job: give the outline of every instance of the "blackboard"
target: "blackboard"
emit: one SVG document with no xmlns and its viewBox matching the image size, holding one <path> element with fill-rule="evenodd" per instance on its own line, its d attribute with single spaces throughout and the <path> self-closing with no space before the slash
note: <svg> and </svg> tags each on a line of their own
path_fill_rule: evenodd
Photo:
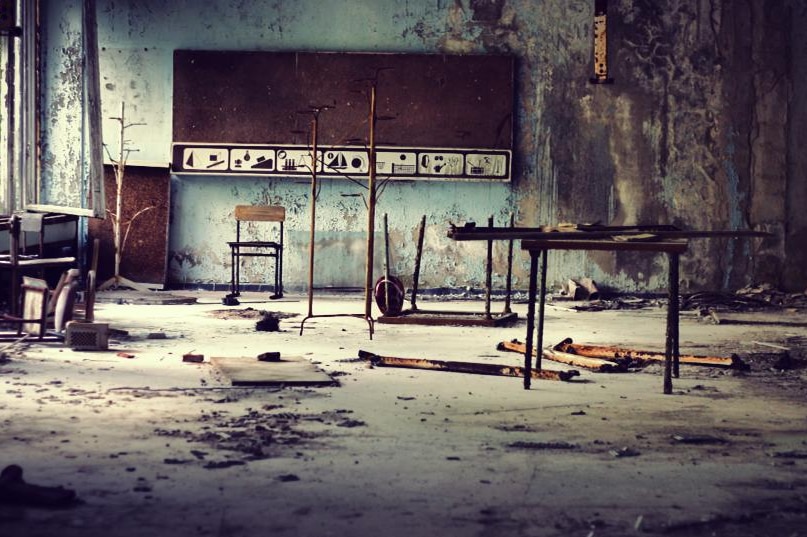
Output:
<svg viewBox="0 0 807 537">
<path fill-rule="evenodd" d="M 305 145 L 310 142 L 311 107 L 332 106 L 319 114 L 317 142 L 324 146 L 367 145 L 369 133 L 369 85 L 375 80 L 377 100 L 376 145 L 385 146 L 430 149 L 513 150 L 513 88 L 514 62 L 512 57 L 499 55 L 462 55 L 178 50 L 174 54 L 173 133 L 174 144 L 268 144 Z"/>
</svg>

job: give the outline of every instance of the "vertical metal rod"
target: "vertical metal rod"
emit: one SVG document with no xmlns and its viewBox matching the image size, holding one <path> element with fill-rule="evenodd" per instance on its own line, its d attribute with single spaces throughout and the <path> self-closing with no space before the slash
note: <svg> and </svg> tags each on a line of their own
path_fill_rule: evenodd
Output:
<svg viewBox="0 0 807 537">
<path fill-rule="evenodd" d="M 492 261 L 493 239 L 487 241 L 486 275 L 485 286 L 486 293 L 485 298 L 485 318 L 489 320 L 491 317 L 491 302 L 492 280 Z M 493 229 L 494 222 L 494 218 L 491 214 L 488 219 L 488 227 Z"/>
<path fill-rule="evenodd" d="M 385 278 L 384 291 L 385 307 L 388 311 L 390 307 L 390 289 L 391 283 L 389 279 L 390 270 L 389 265 L 390 260 L 389 255 L 388 217 L 388 214 L 384 212 L 383 219 L 385 248 L 384 269 L 384 280 Z"/>
<path fill-rule="evenodd" d="M 505 304 L 503 313 L 508 314 L 512 313 L 511 307 L 512 275 L 513 247 L 514 242 L 511 238 L 508 242 L 507 268 L 505 298 Z M 510 228 L 514 228 L 514 213 L 511 213 L 509 222 Z"/>
<path fill-rule="evenodd" d="M 537 257 L 538 253 L 530 250 L 530 262 L 527 321 L 527 329 L 525 345 L 524 366 L 525 375 L 524 378 L 524 389 L 530 389 L 531 383 L 532 356 L 535 321 L 536 279 L 537 281 Z"/>
<path fill-rule="evenodd" d="M 317 179 L 317 136 L 318 118 L 315 112 L 311 122 L 312 136 L 312 141 L 311 158 L 312 162 L 311 181 L 311 191 L 310 232 L 308 278 L 308 317 L 313 316 L 313 290 L 314 268 L 314 247 L 315 239 Z"/>
<path fill-rule="evenodd" d="M 679 347 L 678 342 L 678 321 L 679 309 L 678 300 L 679 276 L 678 272 L 679 258 L 679 254 L 670 253 L 668 256 L 669 273 L 668 280 L 668 301 L 665 357 L 663 387 L 663 394 L 672 394 L 672 375 L 678 376 Z"/>
<path fill-rule="evenodd" d="M 546 290 L 547 260 L 548 256 L 548 250 L 542 250 L 540 291 L 540 295 L 538 317 L 538 323 L 536 343 L 536 355 L 535 366 L 536 370 L 542 370 L 542 365 L 543 333 L 544 331 L 544 317 Z"/>
<path fill-rule="evenodd" d="M 16 194 L 14 188 L 17 178 L 15 157 L 18 153 L 15 146 L 15 135 L 17 128 L 15 121 L 15 109 L 17 105 L 17 90 L 15 86 L 15 44 L 14 39 L 10 31 L 6 37 L 7 41 L 6 48 L 8 55 L 6 69 L 6 77 L 5 81 L 7 88 L 5 103 L 6 130 L 7 134 L 6 141 L 6 153 L 8 157 L 5 161 L 6 191 L 6 208 L 10 213 L 18 208 L 15 199 Z"/>
<path fill-rule="evenodd" d="M 374 80 L 371 85 L 370 102 L 370 109 L 368 118 L 369 126 L 369 149 L 368 158 L 369 162 L 368 181 L 368 222 L 365 283 L 365 317 L 372 320 L 372 298 L 373 276 L 374 243 L 376 199 L 376 186 L 375 182 L 376 176 L 375 131 L 376 109 L 376 84 Z"/>
<path fill-rule="evenodd" d="M 410 302 L 412 311 L 417 311 L 416 299 L 419 283 L 419 277 L 425 230 L 426 222 L 426 215 L 423 215 L 421 222 L 419 231 L 416 255 L 414 263 L 415 263 L 413 279 L 413 285 L 411 298 Z"/>
</svg>

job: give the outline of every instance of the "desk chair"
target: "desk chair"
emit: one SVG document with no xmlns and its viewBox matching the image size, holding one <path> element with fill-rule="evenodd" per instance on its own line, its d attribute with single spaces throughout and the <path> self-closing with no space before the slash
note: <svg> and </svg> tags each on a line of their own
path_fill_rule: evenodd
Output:
<svg viewBox="0 0 807 537">
<path fill-rule="evenodd" d="M 269 297 L 275 299 L 283 297 L 282 274 L 282 265 L 285 215 L 285 208 L 281 206 L 236 205 L 234 213 L 236 224 L 236 240 L 228 243 L 231 255 L 231 280 L 230 293 L 223 300 L 224 305 L 237 305 L 239 301 L 234 297 L 240 296 L 241 285 L 240 266 L 242 257 L 266 257 L 275 258 L 274 275 L 274 294 Z M 258 225 L 249 225 L 262 222 L 276 223 L 275 229 L 267 228 L 263 234 L 266 238 L 273 232 L 274 240 L 266 240 L 254 239 L 246 240 L 242 238 L 242 225 L 248 225 L 254 236 L 261 236 L 258 232 Z"/>
</svg>

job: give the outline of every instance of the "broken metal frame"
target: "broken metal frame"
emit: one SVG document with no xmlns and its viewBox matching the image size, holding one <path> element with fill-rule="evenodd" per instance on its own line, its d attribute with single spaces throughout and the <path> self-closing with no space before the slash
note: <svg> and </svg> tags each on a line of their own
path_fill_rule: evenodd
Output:
<svg viewBox="0 0 807 537">
<path fill-rule="evenodd" d="M 419 279 L 426 222 L 425 214 L 422 218 L 419 231 L 410 303 L 411 307 L 397 315 L 383 315 L 376 320 L 380 323 L 391 324 L 420 324 L 438 326 L 448 325 L 459 326 L 479 326 L 498 327 L 517 319 L 517 314 L 511 310 L 511 290 L 513 247 L 513 240 L 509 241 L 508 247 L 505 303 L 502 313 L 495 315 L 491 313 L 492 275 L 492 261 L 493 239 L 487 240 L 485 287 L 485 309 L 483 314 L 472 312 L 440 310 L 425 310 L 419 309 L 416 302 L 419 284 Z M 503 229 L 514 229 L 514 214 L 510 214 L 509 228 Z M 493 216 L 488 219 L 489 228 L 493 228 Z"/>
</svg>

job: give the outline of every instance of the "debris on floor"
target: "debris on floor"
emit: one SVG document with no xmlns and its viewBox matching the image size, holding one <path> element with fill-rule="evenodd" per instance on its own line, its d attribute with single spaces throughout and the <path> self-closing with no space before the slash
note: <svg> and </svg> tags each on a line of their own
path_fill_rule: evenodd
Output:
<svg viewBox="0 0 807 537">
<path fill-rule="evenodd" d="M 598 358 L 591 358 L 568 353 L 564 353 L 551 349 L 545 349 L 542 356 L 553 361 L 587 369 L 599 372 L 620 372 L 627 371 L 627 366 L 625 362 L 619 362 Z M 497 344 L 497 350 L 502 351 L 510 351 L 522 354 L 526 353 L 526 345 L 518 340 L 514 339 L 510 341 L 504 341 Z M 533 349 L 532 355 L 537 357 L 537 349 Z"/>
<path fill-rule="evenodd" d="M 8 465 L 0 473 L 0 503 L 10 503 L 31 506 L 54 508 L 65 507 L 76 504 L 77 498 L 75 491 L 58 486 L 44 486 L 27 483 L 23 478 L 23 468 L 17 465 Z"/>
<path fill-rule="evenodd" d="M 600 297 L 599 291 L 594 281 L 590 278 L 581 278 L 578 280 L 568 279 L 561 291 L 561 295 L 571 300 L 577 301 L 584 300 L 597 301 Z"/>
<path fill-rule="evenodd" d="M 182 360 L 183 362 L 192 363 L 202 363 L 204 360 L 204 354 L 197 354 L 190 352 L 183 355 Z"/>
<path fill-rule="evenodd" d="M 621 372 L 643 367 L 653 362 L 661 362 L 665 360 L 665 352 L 629 349 L 617 347 L 575 344 L 571 338 L 567 338 L 554 346 L 543 350 L 543 357 L 553 361 L 587 369 L 597 372 Z M 728 357 L 687 355 L 682 353 L 679 357 L 679 363 L 704 366 L 713 366 L 737 369 L 749 369 L 747 365 L 735 353 Z M 500 342 L 497 346 L 497 350 L 517 352 L 522 354 L 526 352 L 525 344 L 515 339 L 508 342 Z M 533 349 L 533 356 L 537 356 L 537 349 Z"/>
<path fill-rule="evenodd" d="M 359 349 L 359 357 L 368 361 L 373 367 L 393 367 L 419 369 L 498 376 L 517 377 L 523 378 L 525 373 L 523 367 L 492 364 L 438 360 L 418 358 L 406 358 L 386 356 L 382 356 Z M 539 370 L 532 369 L 531 374 L 532 379 L 567 381 L 580 374 L 578 370 L 557 371 L 543 369 Z"/>
<path fill-rule="evenodd" d="M 618 363 L 624 363 L 626 367 L 641 367 L 650 362 L 659 362 L 665 360 L 665 352 L 630 349 L 610 346 L 575 344 L 571 338 L 566 338 L 552 348 L 552 350 L 573 355 L 612 360 Z M 747 369 L 747 365 L 735 353 L 728 357 L 679 354 L 679 362 L 683 364 L 724 367 L 736 369 Z"/>
<path fill-rule="evenodd" d="M 267 312 L 265 312 L 261 320 L 257 322 L 255 327 L 256 331 L 261 331 L 276 332 L 280 331 L 279 322 L 279 318 L 272 314 Z"/>
</svg>

